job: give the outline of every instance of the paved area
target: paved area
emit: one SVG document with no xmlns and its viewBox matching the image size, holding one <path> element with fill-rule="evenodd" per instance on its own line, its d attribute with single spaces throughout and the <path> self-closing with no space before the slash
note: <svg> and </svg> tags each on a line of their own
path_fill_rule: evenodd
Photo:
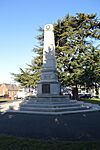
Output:
<svg viewBox="0 0 100 150">
<path fill-rule="evenodd" d="M 9 113 L 0 114 L 0 135 L 7 135 L 23 137 L 27 137 L 44 138 L 57 138 L 71 140 L 100 140 L 100 110 L 99 112 L 95 112 L 81 113 L 73 114 L 55 115 L 45 115 L 35 114 Z"/>
</svg>

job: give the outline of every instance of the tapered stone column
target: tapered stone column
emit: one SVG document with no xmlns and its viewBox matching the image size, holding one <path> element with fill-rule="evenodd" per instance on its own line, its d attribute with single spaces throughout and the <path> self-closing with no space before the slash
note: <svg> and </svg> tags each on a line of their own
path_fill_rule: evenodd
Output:
<svg viewBox="0 0 100 150">
<path fill-rule="evenodd" d="M 41 71 L 41 79 L 39 83 L 38 82 L 37 94 L 40 95 L 59 95 L 60 91 L 60 85 L 58 81 L 58 76 L 56 66 L 55 49 L 55 41 L 54 36 L 53 25 L 51 24 L 47 24 L 46 26 L 45 24 L 44 31 L 44 41 L 43 58 L 43 67 Z"/>
</svg>

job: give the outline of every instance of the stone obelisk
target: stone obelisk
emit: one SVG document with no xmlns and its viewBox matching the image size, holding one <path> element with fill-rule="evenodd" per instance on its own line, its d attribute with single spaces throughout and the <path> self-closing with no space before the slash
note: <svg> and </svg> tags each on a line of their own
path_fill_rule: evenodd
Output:
<svg viewBox="0 0 100 150">
<path fill-rule="evenodd" d="M 43 67 L 41 71 L 41 78 L 39 84 L 38 82 L 37 94 L 40 95 L 49 95 L 47 96 L 53 95 L 51 96 L 55 95 L 59 95 L 60 91 L 60 85 L 58 81 L 58 78 L 56 66 L 55 49 L 55 44 L 54 33 L 53 26 L 52 24 L 48 24 L 44 26 L 44 41 L 43 58 Z"/>
</svg>

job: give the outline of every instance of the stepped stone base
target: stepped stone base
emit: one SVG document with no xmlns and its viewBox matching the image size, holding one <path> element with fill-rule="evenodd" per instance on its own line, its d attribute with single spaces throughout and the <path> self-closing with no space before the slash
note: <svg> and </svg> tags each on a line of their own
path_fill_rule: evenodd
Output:
<svg viewBox="0 0 100 150">
<path fill-rule="evenodd" d="M 69 97 L 67 94 L 66 96 L 60 95 L 50 95 L 46 94 L 48 95 L 45 94 L 45 95 L 31 96 L 26 99 L 27 100 L 34 102 L 45 102 L 43 103 L 48 102 L 65 102 L 69 101 Z"/>
<path fill-rule="evenodd" d="M 19 105 L 18 109 L 17 110 L 11 109 L 7 111 L 12 112 L 22 113 L 37 114 L 50 114 L 52 115 L 57 114 L 61 114 L 76 113 L 92 111 L 96 111 L 100 110 L 100 106 L 98 105 L 96 105 L 88 103 L 81 102 L 76 100 L 71 100 L 67 98 L 69 97 L 63 96 L 59 96 L 55 95 L 54 97 L 51 97 L 47 95 L 47 96 L 44 97 L 44 96 L 37 97 L 33 96 L 27 98 L 22 101 Z"/>
</svg>

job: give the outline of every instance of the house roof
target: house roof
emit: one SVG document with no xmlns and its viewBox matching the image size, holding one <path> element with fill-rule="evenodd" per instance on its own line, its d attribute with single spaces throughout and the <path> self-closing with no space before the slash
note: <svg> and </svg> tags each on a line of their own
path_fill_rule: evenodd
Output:
<svg viewBox="0 0 100 150">
<path fill-rule="evenodd" d="M 5 82 L 5 86 L 9 89 L 7 90 L 14 91 L 15 91 L 19 89 L 19 87 L 17 85 L 13 84 L 6 84 Z"/>
</svg>

